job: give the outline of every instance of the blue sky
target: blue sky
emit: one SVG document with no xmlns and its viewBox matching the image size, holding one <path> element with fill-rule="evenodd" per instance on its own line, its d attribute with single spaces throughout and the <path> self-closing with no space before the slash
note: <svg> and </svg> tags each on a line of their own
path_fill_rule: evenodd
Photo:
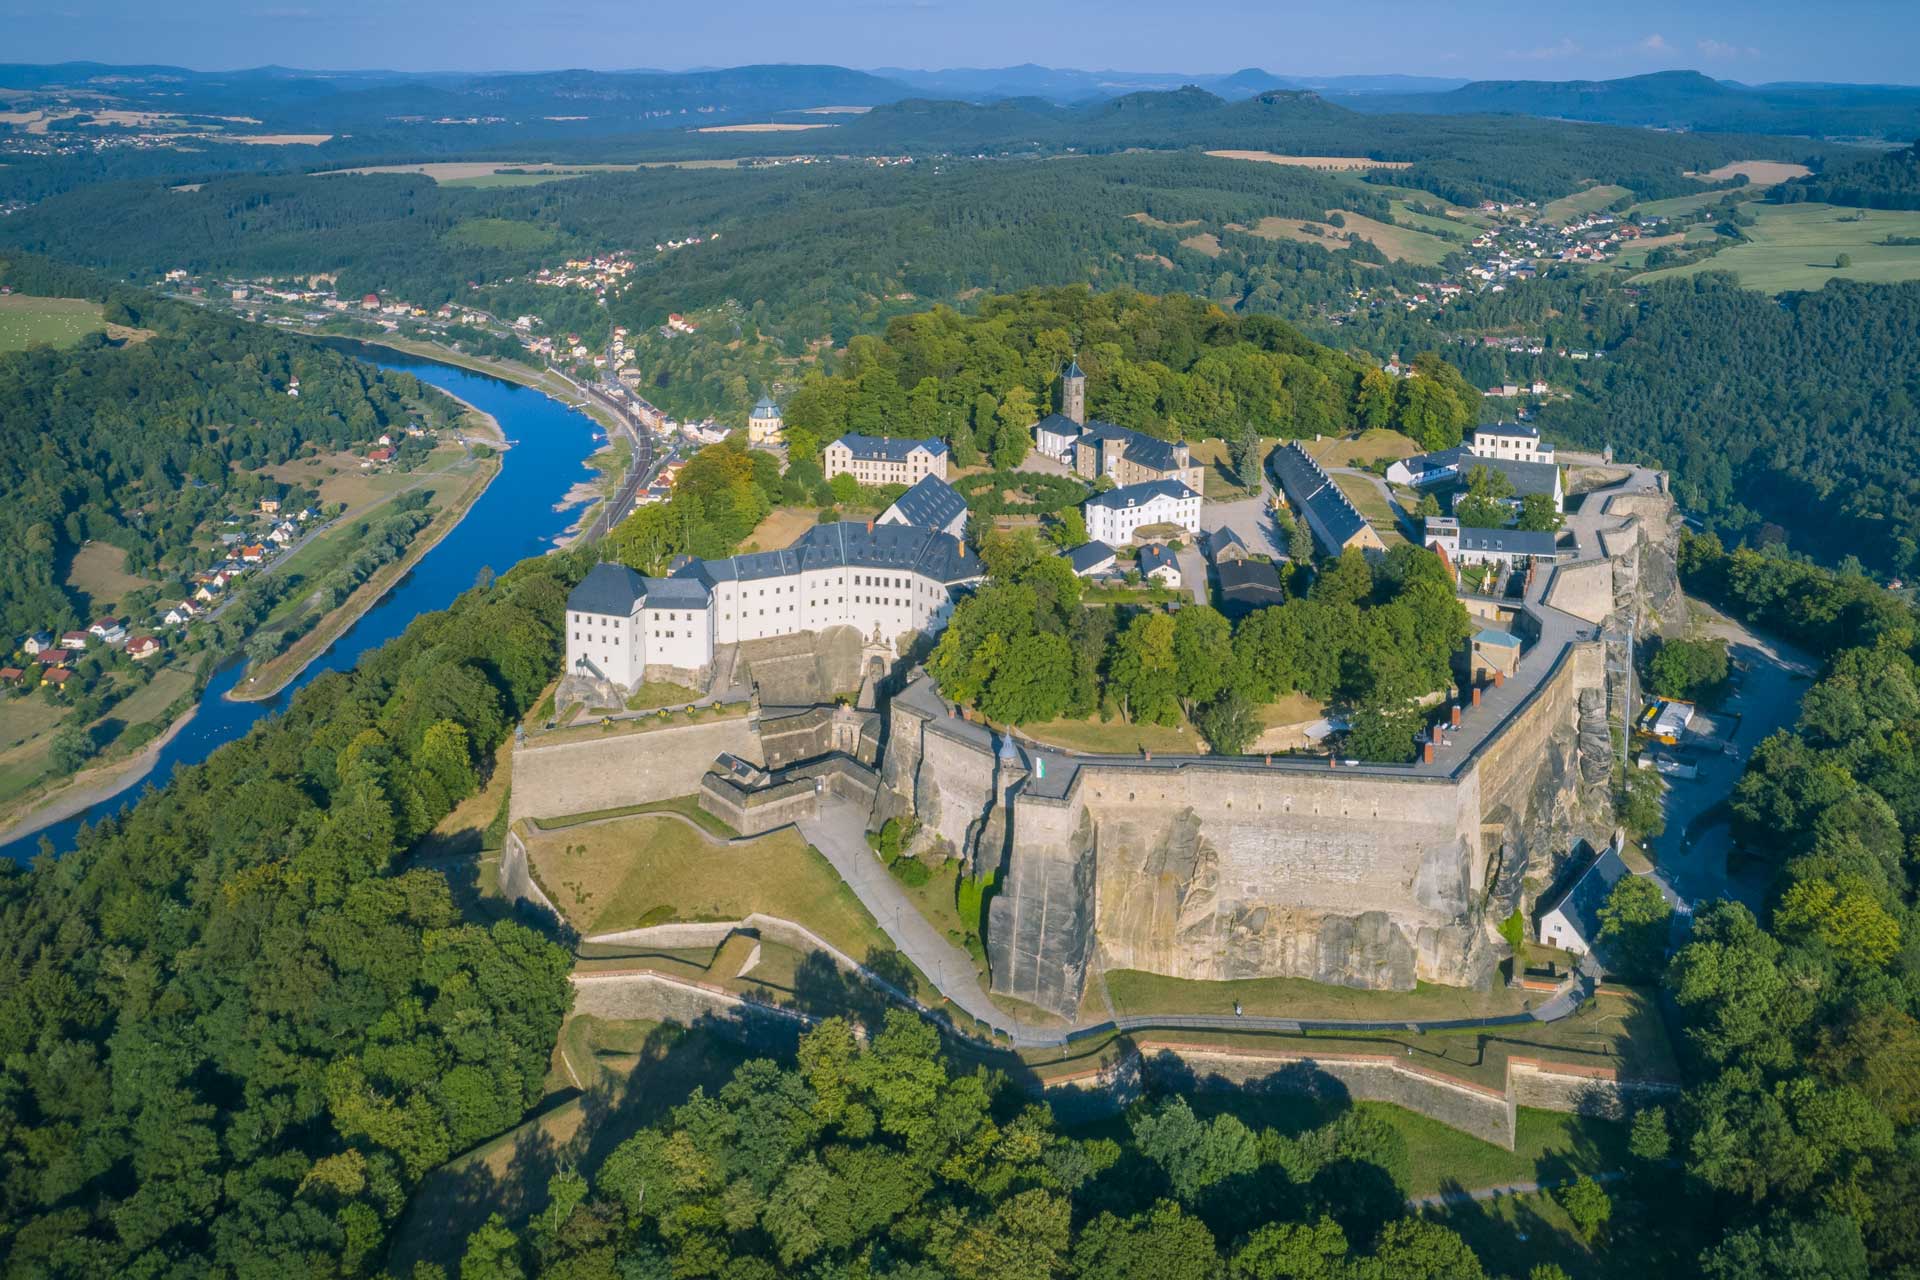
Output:
<svg viewBox="0 0 1920 1280">
<path fill-rule="evenodd" d="M 1313 0 L 1109 0 L 1101 4 L 1048 0 L 564 0 L 179 0 L 0 0 L 0 61 L 164 62 L 210 69 L 277 63 L 300 67 L 517 70 L 565 67 L 680 67 L 772 61 L 927 67 L 996 66 L 1025 62 L 1094 69 L 1217 72 L 1253 65 L 1281 74 L 1414 73 L 1480 78 L 1601 78 L 1683 66 L 1742 81 L 1802 79 L 1920 82 L 1920 4 L 1912 0 L 1710 0 L 1700 3 L 1642 0 Z"/>
</svg>

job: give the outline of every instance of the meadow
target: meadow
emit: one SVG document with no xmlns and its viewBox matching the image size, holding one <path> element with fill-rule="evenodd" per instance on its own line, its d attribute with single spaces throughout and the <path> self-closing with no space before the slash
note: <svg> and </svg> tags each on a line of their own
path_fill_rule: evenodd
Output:
<svg viewBox="0 0 1920 1280">
<path fill-rule="evenodd" d="M 70 346 L 86 334 L 106 331 L 100 304 L 82 299 L 50 298 L 13 294 L 0 297 L 0 352 L 17 351 L 42 343 L 60 347 Z"/>
<path fill-rule="evenodd" d="M 1709 270 L 1734 272 L 1744 286 L 1770 293 L 1821 288 L 1829 279 L 1840 278 L 1871 283 L 1896 283 L 1920 280 L 1920 245 L 1885 245 L 1887 237 L 1920 237 L 1920 211 L 1854 210 L 1819 204 L 1753 205 L 1756 224 L 1747 230 L 1749 242 L 1728 247 L 1701 263 L 1650 273 L 1638 279 L 1665 279 Z M 1834 265 L 1842 253 L 1850 260 L 1845 268 Z"/>
</svg>

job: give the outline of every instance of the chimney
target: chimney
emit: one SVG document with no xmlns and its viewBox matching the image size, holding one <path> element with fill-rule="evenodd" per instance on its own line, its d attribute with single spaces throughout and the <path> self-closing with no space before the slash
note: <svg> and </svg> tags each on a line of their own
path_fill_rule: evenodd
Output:
<svg viewBox="0 0 1920 1280">
<path fill-rule="evenodd" d="M 1456 703 L 1450 707 L 1450 726 L 1455 729 L 1460 728 L 1462 717 L 1462 708 Z"/>
<path fill-rule="evenodd" d="M 1435 745 L 1430 738 L 1423 746 L 1423 762 L 1426 764 L 1433 764 L 1435 760 Z"/>
<path fill-rule="evenodd" d="M 1152 759 L 1152 753 L 1149 749 L 1143 752 L 1145 761 L 1150 763 Z"/>
<path fill-rule="evenodd" d="M 1495 689 L 1503 686 L 1504 682 L 1504 673 L 1496 668 L 1493 672 L 1493 681 Z"/>
<path fill-rule="evenodd" d="M 1472 705 L 1477 708 L 1481 704 L 1482 690 L 1477 683 L 1471 690 L 1471 695 Z"/>
<path fill-rule="evenodd" d="M 869 518 L 866 523 L 866 529 L 869 534 L 873 533 L 874 526 L 874 522 L 872 518 Z"/>
</svg>

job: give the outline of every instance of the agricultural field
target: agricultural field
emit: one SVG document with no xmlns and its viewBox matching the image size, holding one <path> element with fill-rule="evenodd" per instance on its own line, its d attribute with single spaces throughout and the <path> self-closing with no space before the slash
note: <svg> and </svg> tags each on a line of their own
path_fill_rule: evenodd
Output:
<svg viewBox="0 0 1920 1280">
<path fill-rule="evenodd" d="M 125 571 L 126 552 L 121 548 L 105 542 L 88 541 L 74 554 L 66 575 L 66 586 L 88 597 L 92 613 L 98 614 L 112 609 L 133 592 L 154 584 L 153 580 Z"/>
<path fill-rule="evenodd" d="M 1413 262 L 1419 265 L 1437 265 L 1459 247 L 1455 240 L 1412 227 L 1386 223 L 1351 212 L 1332 210 L 1341 214 L 1345 225 L 1337 228 L 1328 223 L 1268 216 L 1244 231 L 1269 239 L 1287 239 L 1320 244 L 1335 253 L 1342 247 L 1348 234 L 1355 234 L 1377 247 L 1390 259 Z M 1418 221 L 1433 222 L 1437 220 L 1416 215 Z"/>
<path fill-rule="evenodd" d="M 0 352 L 16 351 L 40 344 L 62 347 L 70 346 L 87 334 L 107 331 L 100 304 L 82 299 L 50 298 L 14 294 L 0 297 Z"/>
<path fill-rule="evenodd" d="M 1268 151 L 1227 149 L 1229 150 L 1211 150 L 1205 153 L 1213 157 L 1330 171 L 1344 171 L 1411 168 L 1411 161 L 1383 161 L 1361 156 L 1325 156 L 1283 155 Z"/>
<path fill-rule="evenodd" d="M 473 188 L 488 189 L 532 186 L 584 177 L 589 175 L 576 172 L 535 172 L 531 173 L 490 173 L 437 181 L 437 185 L 454 188 Z"/>
<path fill-rule="evenodd" d="M 1622 197 L 1632 194 L 1626 187 L 1601 184 L 1586 188 L 1550 203 L 1541 210 L 1540 217 L 1542 221 L 1558 224 L 1566 222 L 1581 215 L 1604 209 Z"/>
<path fill-rule="evenodd" d="M 1749 242 L 1728 247 L 1702 262 L 1650 273 L 1640 279 L 1665 279 L 1709 270 L 1734 272 L 1744 286 L 1770 293 L 1821 288 L 1829 279 L 1840 278 L 1871 283 L 1896 283 L 1920 280 L 1920 245 L 1891 246 L 1880 243 L 1890 236 L 1920 237 L 1920 211 L 1853 210 L 1820 204 L 1754 205 L 1755 225 L 1747 230 Z M 1834 265 L 1842 253 L 1850 259 L 1846 268 Z"/>
<path fill-rule="evenodd" d="M 1795 163 L 1761 160 L 1728 163 L 1706 173 L 1689 175 L 1704 181 L 1722 182 L 1741 175 L 1747 176 L 1749 187 L 1763 187 L 1810 175 L 1811 171 L 1807 166 Z"/>
</svg>

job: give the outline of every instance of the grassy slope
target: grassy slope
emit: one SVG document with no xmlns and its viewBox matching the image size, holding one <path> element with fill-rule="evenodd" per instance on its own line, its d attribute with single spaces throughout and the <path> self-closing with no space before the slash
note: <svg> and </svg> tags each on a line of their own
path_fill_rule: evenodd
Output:
<svg viewBox="0 0 1920 1280">
<path fill-rule="evenodd" d="M 1771 293 L 1800 289 L 1817 289 L 1835 277 L 1874 283 L 1896 283 L 1920 279 L 1920 245 L 1890 246 L 1875 243 L 1890 236 L 1920 236 L 1920 211 L 1843 210 L 1829 205 L 1801 204 L 1781 206 L 1753 205 L 1757 223 L 1747 230 L 1751 242 L 1729 247 L 1702 262 L 1649 274 L 1642 279 L 1663 279 L 1710 270 L 1735 272 L 1745 286 Z M 1834 266 L 1837 254 L 1848 254 L 1852 265 L 1842 270 Z M 1848 221 L 1863 212 L 1864 219 Z"/>
</svg>

